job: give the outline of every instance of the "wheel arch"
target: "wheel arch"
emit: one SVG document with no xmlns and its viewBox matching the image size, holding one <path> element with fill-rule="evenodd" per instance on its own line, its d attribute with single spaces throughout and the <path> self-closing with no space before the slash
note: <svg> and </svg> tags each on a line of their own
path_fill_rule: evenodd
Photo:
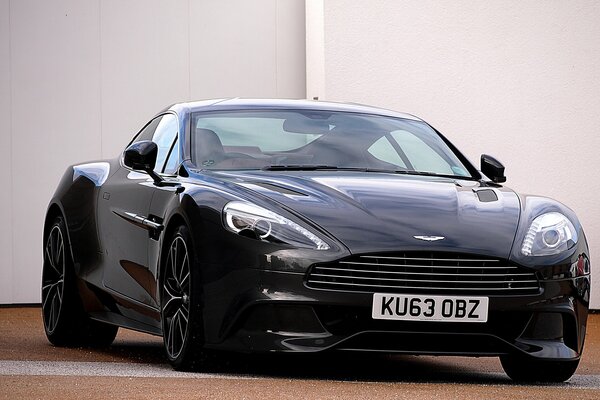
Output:
<svg viewBox="0 0 600 400">
<path fill-rule="evenodd" d="M 200 249 L 199 236 L 205 234 L 204 229 L 205 224 L 202 217 L 199 212 L 199 207 L 196 201 L 189 195 L 184 195 L 181 199 L 177 207 L 174 207 L 167 219 L 162 236 L 161 250 L 161 254 L 159 262 L 159 273 L 162 266 L 164 252 L 168 245 L 168 241 L 177 227 L 183 225 L 189 230 L 196 260 L 199 261 L 199 253 Z"/>
<path fill-rule="evenodd" d="M 44 220 L 43 233 L 42 248 L 45 248 L 47 238 L 53 223 L 57 217 L 61 217 L 63 220 L 65 225 L 66 239 L 67 243 L 66 244 L 72 261 L 74 258 L 73 250 L 71 245 L 70 232 L 68 226 L 67 220 L 63 209 L 57 201 L 52 201 L 48 207 Z"/>
<path fill-rule="evenodd" d="M 187 219 L 179 212 L 175 212 L 170 218 L 164 230 L 164 237 L 162 249 L 164 250 L 167 245 L 168 240 L 178 226 L 185 225 L 188 229 L 192 229 Z"/>
<path fill-rule="evenodd" d="M 43 231 L 43 235 L 44 243 L 46 239 L 52 224 L 56 218 L 60 216 L 64 219 L 64 214 L 61 208 L 57 203 L 53 202 L 49 206 L 45 217 Z"/>
</svg>

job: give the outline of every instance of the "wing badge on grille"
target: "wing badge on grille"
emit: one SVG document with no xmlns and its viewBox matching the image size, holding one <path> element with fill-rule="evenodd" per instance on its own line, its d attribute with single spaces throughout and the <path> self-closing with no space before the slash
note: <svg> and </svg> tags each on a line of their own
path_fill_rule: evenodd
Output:
<svg viewBox="0 0 600 400">
<path fill-rule="evenodd" d="M 436 241 L 445 239 L 445 237 L 443 236 L 424 236 L 414 235 L 416 236 L 412 236 L 416 239 L 426 241 Z"/>
</svg>

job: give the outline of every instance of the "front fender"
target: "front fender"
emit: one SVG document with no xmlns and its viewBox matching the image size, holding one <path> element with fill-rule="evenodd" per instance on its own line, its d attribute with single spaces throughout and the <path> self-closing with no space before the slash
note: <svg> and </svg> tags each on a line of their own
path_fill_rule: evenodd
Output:
<svg viewBox="0 0 600 400">
<path fill-rule="evenodd" d="M 93 163 L 73 165 L 68 167 L 62 177 L 49 204 L 44 229 L 44 239 L 56 213 L 59 209 L 66 223 L 69 247 L 74 265 L 75 273 L 79 276 L 85 275 L 87 270 L 97 265 L 101 248 L 98 237 L 96 218 L 96 206 L 99 190 L 113 169 L 109 162 L 98 162 Z"/>
</svg>

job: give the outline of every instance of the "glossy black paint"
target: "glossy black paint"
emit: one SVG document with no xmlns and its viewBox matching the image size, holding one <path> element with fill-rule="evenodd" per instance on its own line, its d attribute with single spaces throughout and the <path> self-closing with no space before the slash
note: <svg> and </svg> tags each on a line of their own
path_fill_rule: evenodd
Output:
<svg viewBox="0 0 600 400">
<path fill-rule="evenodd" d="M 166 238 L 182 223 L 190 228 L 199 262 L 202 286 L 196 294 L 202 297 L 206 347 L 242 351 L 319 351 L 329 349 L 362 350 L 433 354 L 493 355 L 522 352 L 545 359 L 579 359 L 583 346 L 590 292 L 589 253 L 583 230 L 575 214 L 561 203 L 542 197 L 520 195 L 495 182 L 502 182 L 503 167 L 497 165 L 488 171 L 491 182 L 457 152 L 474 180 L 345 171 L 199 171 L 190 162 L 190 112 L 247 109 L 321 109 L 386 115 L 414 119 L 408 115 L 368 107 L 316 102 L 227 100 L 177 104 L 162 112 L 174 114 L 178 117 L 180 166 L 177 176 L 161 174 L 159 181 L 128 166 L 151 171 L 147 158 L 153 149 L 134 148 L 115 159 L 72 166 L 66 170 L 50 203 L 46 220 L 45 236 L 53 216 L 62 215 L 67 223 L 69 245 L 86 311 L 92 318 L 161 336 L 159 285 Z M 313 289 L 306 286 L 306 271 L 315 263 L 333 262 L 356 254 L 383 253 L 416 250 L 468 253 L 505 259 L 538 272 L 541 291 L 535 295 L 490 296 L 490 321 L 485 324 L 377 321 L 370 318 L 373 293 Z M 319 234 L 331 248 L 326 251 L 296 248 L 257 240 L 232 233 L 223 226 L 222 209 L 231 200 L 245 200 L 269 209 Z M 526 257 L 519 252 L 522 239 L 535 216 L 555 210 L 570 218 L 579 233 L 579 242 L 570 251 L 556 256 Z M 414 235 L 441 235 L 448 239 L 437 243 L 414 240 Z M 556 314 L 561 317 L 561 333 L 549 338 L 539 333 L 552 331 Z M 573 272 L 577 263 L 584 263 L 588 272 L 580 276 Z M 477 195 L 482 190 L 494 192 L 492 197 Z M 495 164 L 486 157 L 485 169 Z"/>
<path fill-rule="evenodd" d="M 492 180 L 497 183 L 502 183 L 506 181 L 506 178 L 504 174 L 505 167 L 496 159 L 493 157 L 485 154 L 481 156 L 481 171 Z"/>
<path fill-rule="evenodd" d="M 152 141 L 144 140 L 130 145 L 125 151 L 123 161 L 124 165 L 135 170 L 149 171 L 154 169 L 158 152 L 158 146 Z"/>
</svg>

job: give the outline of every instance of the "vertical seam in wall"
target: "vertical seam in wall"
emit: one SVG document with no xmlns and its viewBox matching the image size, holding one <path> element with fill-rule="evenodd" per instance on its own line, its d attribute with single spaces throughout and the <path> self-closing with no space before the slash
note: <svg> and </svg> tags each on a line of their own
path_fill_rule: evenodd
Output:
<svg viewBox="0 0 600 400">
<path fill-rule="evenodd" d="M 276 97 L 280 97 L 278 85 L 279 77 L 279 41 L 278 43 L 279 36 L 279 15 L 278 2 L 279 1 L 275 0 L 275 86 L 276 92 L 275 90 Z"/>
<path fill-rule="evenodd" d="M 15 269 L 14 264 L 14 228 L 14 222 L 13 197 L 15 192 L 14 188 L 13 167 L 13 97 L 12 89 L 13 91 L 12 60 L 13 62 L 12 49 L 11 20 L 11 0 L 8 0 L 8 39 L 9 53 L 8 57 L 9 89 L 8 99 L 9 103 L 8 107 L 9 117 L 9 153 L 10 170 L 9 185 L 10 189 L 9 204 L 10 220 L 9 224 L 10 240 L 9 244 L 10 248 L 9 261 L 9 266 L 11 273 L 10 303 L 15 303 L 14 288 L 16 285 L 14 274 Z"/>
<path fill-rule="evenodd" d="M 100 132 L 100 158 L 104 159 L 103 138 L 103 65 L 102 42 L 102 31 L 101 27 L 102 19 L 102 0 L 98 0 L 98 18 L 99 60 L 99 114 L 100 120 L 99 124 Z"/>
<path fill-rule="evenodd" d="M 188 101 L 192 101 L 191 94 L 191 0 L 188 0 L 188 11 L 187 15 L 188 23 Z"/>
<path fill-rule="evenodd" d="M 304 80 L 303 97 L 304 99 L 308 99 L 307 81 L 307 63 L 306 32 L 306 21 L 307 17 L 306 4 L 306 0 L 302 3 L 304 4 L 303 9 L 303 32 L 304 44 L 303 49 L 304 57 L 303 61 L 304 69 Z"/>
</svg>

